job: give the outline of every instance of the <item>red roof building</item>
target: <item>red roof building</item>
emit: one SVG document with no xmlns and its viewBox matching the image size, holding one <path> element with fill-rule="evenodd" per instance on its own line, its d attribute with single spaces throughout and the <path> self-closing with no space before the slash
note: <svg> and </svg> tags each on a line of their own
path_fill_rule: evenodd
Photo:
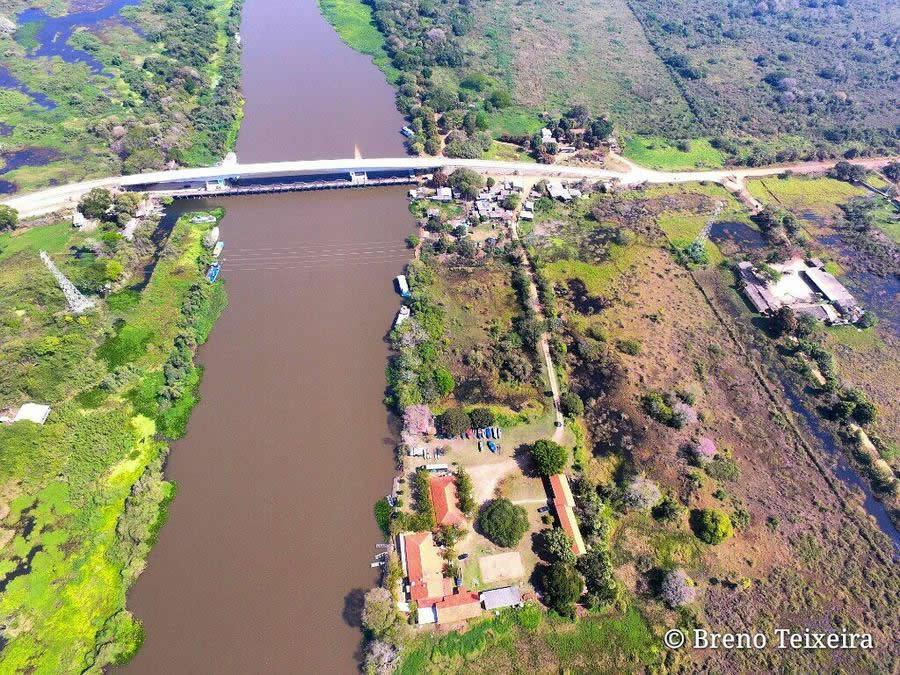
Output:
<svg viewBox="0 0 900 675">
<path fill-rule="evenodd" d="M 467 591 L 462 591 L 457 594 L 445 597 L 434 605 L 438 623 L 455 623 L 479 616 L 482 612 L 482 608 L 479 593 Z"/>
<path fill-rule="evenodd" d="M 454 475 L 431 477 L 429 486 L 435 513 L 435 520 L 438 525 L 460 525 L 465 521 L 465 517 L 458 507 L 458 501 Z"/>
<path fill-rule="evenodd" d="M 550 475 L 550 481 L 554 507 L 561 527 L 573 541 L 572 550 L 577 556 L 584 555 L 586 549 L 573 509 L 575 503 L 565 474 Z"/>
</svg>

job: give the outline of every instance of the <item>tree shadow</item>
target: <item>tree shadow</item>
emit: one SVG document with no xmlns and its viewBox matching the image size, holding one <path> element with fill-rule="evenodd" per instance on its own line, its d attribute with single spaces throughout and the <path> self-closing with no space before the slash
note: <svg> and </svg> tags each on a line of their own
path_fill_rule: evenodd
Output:
<svg viewBox="0 0 900 675">
<path fill-rule="evenodd" d="M 352 628 L 362 629 L 362 612 L 364 604 L 366 590 L 361 588 L 354 588 L 344 596 L 344 604 L 342 612 L 342 617 L 345 623 Z"/>
</svg>

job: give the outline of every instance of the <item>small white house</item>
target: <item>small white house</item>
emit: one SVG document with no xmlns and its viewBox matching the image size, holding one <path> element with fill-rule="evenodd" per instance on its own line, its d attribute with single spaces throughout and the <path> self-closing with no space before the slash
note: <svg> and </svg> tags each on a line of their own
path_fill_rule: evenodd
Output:
<svg viewBox="0 0 900 675">
<path fill-rule="evenodd" d="M 29 421 L 40 425 L 44 424 L 51 410 L 50 406 L 46 405 L 29 402 L 22 405 L 14 418 L 13 422 L 25 421 Z"/>
</svg>

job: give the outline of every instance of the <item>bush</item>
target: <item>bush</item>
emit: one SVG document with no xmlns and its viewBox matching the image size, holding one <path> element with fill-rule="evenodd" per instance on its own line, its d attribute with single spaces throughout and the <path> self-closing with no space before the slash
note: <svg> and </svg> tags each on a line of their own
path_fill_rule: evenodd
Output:
<svg viewBox="0 0 900 675">
<path fill-rule="evenodd" d="M 577 417 L 584 413 L 584 404 L 581 398 L 574 392 L 568 391 L 563 394 L 560 398 L 560 403 L 563 414 L 570 417 Z"/>
<path fill-rule="evenodd" d="M 666 575 L 661 586 L 660 593 L 661 598 L 670 608 L 675 609 L 691 603 L 695 600 L 696 594 L 696 587 L 692 579 L 682 569 L 674 569 Z"/>
<path fill-rule="evenodd" d="M 662 496 L 659 487 L 653 481 L 643 477 L 638 477 L 633 480 L 625 490 L 623 497 L 625 504 L 631 508 L 645 510 L 651 508 L 659 502 Z"/>
<path fill-rule="evenodd" d="M 94 188 L 81 198 L 77 209 L 86 217 L 92 219 L 102 219 L 105 215 L 107 211 L 112 205 L 113 201 L 110 191 L 104 188 Z"/>
<path fill-rule="evenodd" d="M 678 520 L 685 508 L 671 493 L 667 493 L 663 498 L 652 510 L 653 517 L 664 522 L 672 523 Z"/>
<path fill-rule="evenodd" d="M 494 412 L 488 408 L 475 408 L 470 413 L 471 424 L 473 428 L 482 428 L 494 425 L 496 418 Z"/>
<path fill-rule="evenodd" d="M 635 356 L 640 354 L 641 346 L 639 341 L 632 339 L 620 339 L 616 341 L 616 346 L 619 351 L 626 354 Z"/>
<path fill-rule="evenodd" d="M 528 517 L 524 508 L 513 504 L 507 499 L 496 499 L 486 504 L 481 510 L 478 521 L 479 530 L 490 540 L 499 546 L 507 548 L 516 546 L 528 528 Z"/>
<path fill-rule="evenodd" d="M 14 229 L 18 221 L 18 211 L 12 207 L 5 205 L 0 205 L 0 231 Z"/>
<path fill-rule="evenodd" d="M 465 433 L 471 426 L 469 415 L 464 412 L 461 408 L 450 408 L 436 418 L 437 426 L 438 430 L 443 437 L 452 437 L 459 436 Z"/>
<path fill-rule="evenodd" d="M 724 512 L 714 509 L 700 509 L 693 512 L 691 518 L 691 525 L 697 537 L 708 544 L 715 545 L 733 535 L 733 527 L 729 516 Z"/>
<path fill-rule="evenodd" d="M 560 473 L 566 466 L 568 459 L 568 453 L 562 446 L 551 440 L 540 439 L 531 445 L 530 452 L 537 473 L 542 476 L 549 476 Z"/>
<path fill-rule="evenodd" d="M 471 517 L 475 510 L 476 504 L 473 493 L 473 486 L 471 478 L 461 466 L 456 474 L 456 487 L 458 504 L 460 509 L 467 517 Z"/>
<path fill-rule="evenodd" d="M 573 603 L 579 599 L 583 591 L 583 579 L 572 564 L 561 562 L 555 562 L 547 568 L 543 575 L 544 598 L 548 606 L 562 616 L 573 617 L 574 613 Z"/>
<path fill-rule="evenodd" d="M 576 562 L 576 556 L 572 549 L 573 541 L 562 528 L 556 527 L 542 531 L 542 545 L 544 550 L 552 561 L 560 561 L 570 563 Z"/>
<path fill-rule="evenodd" d="M 594 598 L 598 604 L 607 604 L 615 598 L 616 592 L 616 585 L 613 573 L 613 567 L 609 553 L 605 548 L 591 551 L 580 557 L 577 564 L 577 569 L 584 576 L 588 591 Z"/>
</svg>

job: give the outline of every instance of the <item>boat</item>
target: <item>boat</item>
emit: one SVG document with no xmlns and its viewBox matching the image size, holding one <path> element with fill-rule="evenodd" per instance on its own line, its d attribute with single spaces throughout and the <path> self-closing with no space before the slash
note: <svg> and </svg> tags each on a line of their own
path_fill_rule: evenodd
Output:
<svg viewBox="0 0 900 675">
<path fill-rule="evenodd" d="M 383 561 L 378 561 L 370 563 L 370 567 L 375 568 L 384 566 L 385 562 Z"/>
<path fill-rule="evenodd" d="M 405 275 L 399 275 L 394 279 L 397 289 L 399 293 L 402 297 L 406 298 L 410 296 L 410 290 L 408 285 L 407 280 Z"/>
<path fill-rule="evenodd" d="M 220 269 L 220 263 L 213 263 L 209 268 L 206 273 L 206 277 L 209 283 L 214 283 L 217 279 L 219 275 Z"/>
<path fill-rule="evenodd" d="M 408 126 L 404 126 L 401 130 L 401 134 L 408 138 L 413 136 L 414 135 L 414 131 L 409 127 Z"/>
<path fill-rule="evenodd" d="M 215 245 L 213 249 L 212 254 L 214 258 L 218 258 L 224 248 L 224 241 L 220 240 Z"/>
<path fill-rule="evenodd" d="M 394 328 L 399 327 L 410 315 L 410 309 L 407 305 L 402 305 L 395 320 L 394 324 Z"/>
</svg>

